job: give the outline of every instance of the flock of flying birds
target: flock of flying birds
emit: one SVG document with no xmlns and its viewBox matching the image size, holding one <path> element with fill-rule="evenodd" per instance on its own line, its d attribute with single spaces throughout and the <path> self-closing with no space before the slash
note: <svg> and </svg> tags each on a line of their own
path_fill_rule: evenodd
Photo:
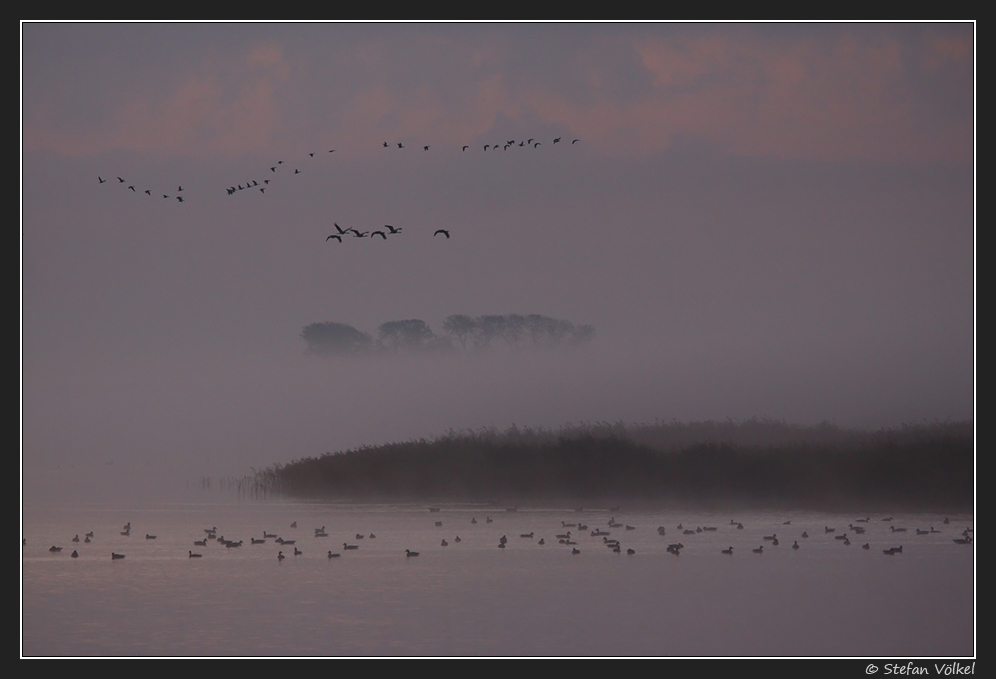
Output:
<svg viewBox="0 0 996 679">
<path fill-rule="evenodd" d="M 269 175 L 260 180 L 256 178 L 228 186 L 225 190 L 228 196 L 235 196 L 242 192 L 265 194 L 272 184 L 279 176 L 288 174 L 292 176 L 302 174 L 300 167 L 296 167 L 289 173 L 289 167 L 283 159 L 268 167 Z M 338 224 L 334 224 L 338 232 L 327 236 L 326 241 L 335 240 L 342 243 L 345 236 L 356 238 L 374 238 L 378 236 L 384 240 L 390 236 L 400 234 L 402 229 L 389 225 L 383 226 L 387 231 L 381 230 L 361 231 L 355 228 L 341 228 Z M 533 138 L 525 140 L 507 140 L 503 143 L 487 144 L 483 145 L 483 152 L 502 150 L 507 152 L 511 149 L 524 148 L 538 149 L 543 143 Z M 142 193 L 149 197 L 157 197 L 161 191 L 154 191 L 150 188 L 142 188 L 119 176 L 115 176 L 116 184 L 133 193 Z M 162 193 L 162 199 L 173 200 L 184 204 L 183 186 L 179 185 L 175 192 Z M 443 235 L 447 240 L 451 237 L 448 229 L 437 229 L 432 237 Z M 114 180 L 109 180 L 98 175 L 99 184 L 115 184 Z M 552 145 L 560 144 L 564 138 L 558 136 L 552 140 Z M 383 141 L 382 148 L 394 148 L 396 146 Z M 396 142 L 397 149 L 407 149 L 403 142 Z M 428 152 L 432 145 L 422 145 L 422 152 Z M 470 149 L 470 145 L 463 145 L 460 149 L 464 152 Z M 308 157 L 313 160 L 316 156 L 316 152 L 309 152 Z M 581 139 L 575 138 L 570 142 L 573 146 Z M 335 149 L 329 149 L 327 154 L 335 153 Z"/>
</svg>

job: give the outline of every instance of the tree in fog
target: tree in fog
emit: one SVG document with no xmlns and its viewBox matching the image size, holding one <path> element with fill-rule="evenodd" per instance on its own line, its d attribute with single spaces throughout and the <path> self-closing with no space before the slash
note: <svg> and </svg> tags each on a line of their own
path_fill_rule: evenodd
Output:
<svg viewBox="0 0 996 679">
<path fill-rule="evenodd" d="M 570 343 L 573 346 L 577 346 L 592 341 L 595 335 L 595 329 L 593 325 L 583 325 L 579 326 L 576 326 L 571 334 Z"/>
<path fill-rule="evenodd" d="M 518 314 L 510 314 L 505 317 L 505 322 L 502 329 L 502 336 L 511 349 L 517 349 L 519 345 L 519 340 L 527 325 L 527 321 L 525 316 Z"/>
<path fill-rule="evenodd" d="M 467 340 L 475 331 L 477 327 L 477 323 L 474 319 L 466 315 L 458 314 L 447 317 L 444 323 L 443 327 L 448 336 L 454 337 L 460 341 L 462 347 L 466 352 L 466 344 Z"/>
<path fill-rule="evenodd" d="M 489 348 L 492 341 L 496 338 L 501 336 L 505 328 L 506 320 L 504 316 L 498 315 L 486 315 L 476 318 L 475 345 L 483 349 Z"/>
<path fill-rule="evenodd" d="M 424 321 L 417 319 L 402 320 L 386 322 L 379 326 L 378 335 L 381 342 L 397 353 L 400 348 L 412 353 L 436 348 L 435 336 L 432 330 Z"/>
<path fill-rule="evenodd" d="M 301 336 L 307 344 L 306 352 L 316 354 L 354 354 L 363 353 L 370 350 L 372 346 L 372 336 L 347 324 L 331 322 L 322 323 L 313 323 L 303 328 Z"/>
</svg>

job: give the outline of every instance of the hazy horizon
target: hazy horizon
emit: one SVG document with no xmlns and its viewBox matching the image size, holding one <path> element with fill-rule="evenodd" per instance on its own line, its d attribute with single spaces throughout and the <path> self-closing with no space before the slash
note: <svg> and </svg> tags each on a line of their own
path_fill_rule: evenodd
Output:
<svg viewBox="0 0 996 679">
<path fill-rule="evenodd" d="M 206 475 L 229 475 L 326 452 L 488 426 L 556 426 L 581 422 L 767 418 L 872 429 L 922 421 L 975 420 L 975 28 L 973 23 L 861 24 L 238 24 L 22 23 L 21 312 L 23 498 L 105 496 Z M 373 334 L 384 321 L 418 318 L 441 334 L 447 315 L 537 313 L 596 327 L 595 341 L 574 351 L 345 358 L 307 357 L 300 331 L 309 323 L 339 321 Z M 334 223 L 363 232 L 395 225 L 402 234 L 327 241 Z"/>
</svg>

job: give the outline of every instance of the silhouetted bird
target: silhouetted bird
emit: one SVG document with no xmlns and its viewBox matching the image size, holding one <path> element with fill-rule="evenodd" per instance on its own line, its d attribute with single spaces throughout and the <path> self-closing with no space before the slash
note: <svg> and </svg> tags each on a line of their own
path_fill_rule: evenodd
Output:
<svg viewBox="0 0 996 679">
<path fill-rule="evenodd" d="M 450 234 L 448 230 L 440 229 L 434 233 L 434 237 L 437 235 L 441 234 L 445 235 L 448 240 L 450 238 Z"/>
</svg>

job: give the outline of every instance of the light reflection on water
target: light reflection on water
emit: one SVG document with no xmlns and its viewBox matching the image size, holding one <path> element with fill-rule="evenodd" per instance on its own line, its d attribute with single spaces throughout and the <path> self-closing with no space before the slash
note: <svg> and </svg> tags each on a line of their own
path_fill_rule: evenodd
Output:
<svg viewBox="0 0 996 679">
<path fill-rule="evenodd" d="M 971 518 L 913 514 L 856 524 L 857 516 L 746 511 L 737 515 L 688 512 L 617 512 L 444 507 L 437 514 L 419 506 L 247 503 L 231 505 L 184 504 L 152 509 L 24 510 L 22 648 L 24 655 L 274 655 L 808 656 L 974 656 L 974 548 L 952 542 L 971 523 Z M 193 546 L 212 525 L 227 538 L 245 543 L 231 550 L 216 542 Z M 590 530 L 608 530 L 622 542 L 623 554 L 613 554 Z M 296 540 L 296 545 L 248 544 L 265 531 Z M 569 530 L 578 543 L 578 556 L 554 537 Z M 714 525 L 718 530 L 682 536 L 676 525 L 688 529 Z M 70 542 L 90 530 L 96 534 L 92 544 Z M 674 541 L 686 545 L 678 557 L 664 551 Z M 904 553 L 889 557 L 881 550 L 902 544 Z M 612 516 L 636 530 L 606 526 Z M 854 535 L 848 524 L 868 527 L 866 535 Z M 323 525 L 330 537 L 316 538 L 313 530 Z M 125 522 L 133 524 L 130 537 L 119 534 Z M 586 532 L 561 524 L 587 522 Z M 125 559 L 111 562 L 111 551 L 127 554 Z M 848 532 L 850 547 L 833 537 Z M 891 533 L 889 525 L 907 527 L 906 533 Z M 418 558 L 405 558 L 405 549 L 421 552 Z M 777 533 L 778 547 L 762 538 Z M 203 554 L 201 559 L 188 559 L 188 549 Z M 744 524 L 743 531 L 729 524 L 731 517 Z M 507 548 L 498 549 L 500 536 L 507 535 Z M 52 544 L 64 547 L 60 554 L 47 551 Z M 344 541 L 361 549 L 342 551 Z M 940 532 L 916 535 L 932 526 Z M 328 560 L 329 549 L 343 556 Z M 764 543 L 763 555 L 750 551 Z M 732 557 L 720 552 L 733 545 Z"/>
</svg>

